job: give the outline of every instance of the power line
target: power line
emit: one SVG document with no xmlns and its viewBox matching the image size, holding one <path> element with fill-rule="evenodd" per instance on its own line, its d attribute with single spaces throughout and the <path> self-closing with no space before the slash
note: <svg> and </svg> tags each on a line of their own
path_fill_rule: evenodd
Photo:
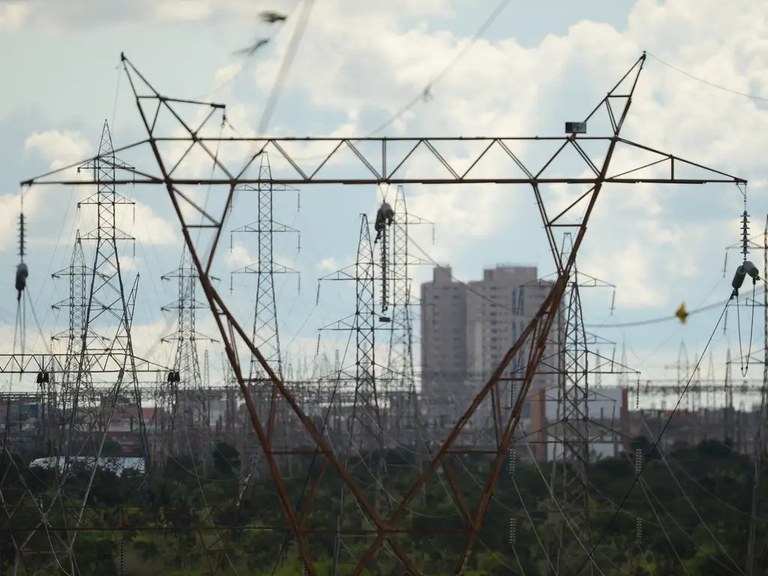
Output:
<svg viewBox="0 0 768 576">
<path fill-rule="evenodd" d="M 432 87 L 443 78 L 458 61 L 468 52 L 500 15 L 506 7 L 510 4 L 511 0 L 502 0 L 481 25 L 467 44 L 459 51 L 454 56 L 439 73 L 429 80 L 421 91 L 411 100 L 389 118 L 370 133 L 370 137 L 380 132 L 389 126 L 401 117 L 412 108 L 420 101 L 426 101 L 432 98 L 431 91 Z"/>
<path fill-rule="evenodd" d="M 701 354 L 694 367 L 677 401 L 657 437 L 648 455 L 649 456 L 658 449 L 663 436 L 670 424 L 672 419 L 676 414 L 683 399 L 716 333 L 728 307 L 728 302 L 726 302 Z M 575 573 L 580 574 L 583 569 L 592 559 L 596 550 L 602 542 L 621 511 L 627 502 L 630 494 L 637 484 L 646 468 L 650 458 L 646 456 L 638 473 L 620 501 L 619 505 L 605 526 L 599 537 L 588 554 L 587 557 Z"/>
<path fill-rule="evenodd" d="M 750 93 L 743 92 L 715 83 L 694 75 L 661 59 L 650 52 L 646 52 L 646 54 L 665 66 L 687 77 L 710 87 L 757 101 L 768 102 L 768 98 Z"/>
<path fill-rule="evenodd" d="M 640 480 L 640 484 L 641 488 L 652 512 L 674 555 L 686 576 L 691 576 L 687 569 L 672 541 L 666 528 L 651 500 L 648 489 L 644 480 Z"/>
<path fill-rule="evenodd" d="M 294 32 L 290 40 L 273 86 L 266 103 L 257 128 L 257 134 L 264 134 L 275 108 L 286 80 L 288 72 L 292 64 L 302 37 L 305 31 L 314 2 L 313 0 L 305 0 L 304 5 Z"/>
<path fill-rule="evenodd" d="M 620 323 L 609 324 L 605 323 L 601 324 L 585 324 L 586 327 L 593 328 L 622 328 L 642 326 L 675 320 L 680 321 L 679 316 L 675 313 L 668 315 L 644 320 Z M 729 300 L 717 302 L 703 306 L 687 312 L 686 316 L 690 316 L 726 305 L 727 307 Z M 765 291 L 754 294 L 753 298 L 762 294 Z"/>
<path fill-rule="evenodd" d="M 641 478 L 639 483 L 643 489 L 656 501 L 658 507 L 668 518 L 681 535 L 693 545 L 698 547 L 700 544 L 691 534 L 689 528 L 682 525 L 663 503 L 661 498 L 653 492 L 650 486 L 645 480 Z M 732 568 L 722 562 L 717 556 L 713 555 L 710 560 L 717 564 L 724 570 L 733 573 Z"/>
<path fill-rule="evenodd" d="M 713 540 L 717 546 L 731 563 L 735 566 L 738 573 L 743 573 L 738 565 L 715 535 L 700 513 L 698 509 L 694 504 L 673 471 L 668 462 L 664 452 L 660 447 L 656 446 L 655 448 L 673 480 L 675 484 L 703 527 Z M 646 429 L 650 432 L 650 428 L 646 419 L 643 415 L 643 422 Z"/>
</svg>

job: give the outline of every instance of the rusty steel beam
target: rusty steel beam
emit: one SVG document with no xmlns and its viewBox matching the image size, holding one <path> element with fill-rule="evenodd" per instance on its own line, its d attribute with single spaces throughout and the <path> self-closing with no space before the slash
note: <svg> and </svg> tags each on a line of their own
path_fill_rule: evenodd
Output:
<svg viewBox="0 0 768 576">
<path fill-rule="evenodd" d="M 453 532 L 469 535 L 454 570 L 459 573 L 465 569 L 492 498 L 506 451 L 512 441 L 520 419 L 522 407 L 541 358 L 597 198 L 604 184 L 638 183 L 681 184 L 726 183 L 744 185 L 745 180 L 622 138 L 620 134 L 644 60 L 644 54 L 587 117 L 587 121 L 605 108 L 613 134 L 605 137 L 590 136 L 475 138 L 217 138 L 205 136 L 201 129 L 224 105 L 172 99 L 160 95 L 123 55 L 123 62 L 148 138 L 117 151 L 149 147 L 160 173 L 115 166 L 124 176 L 115 183 L 163 184 L 172 203 L 246 405 L 252 425 L 264 454 L 283 510 L 308 573 L 317 574 L 304 539 L 307 534 L 320 532 L 305 527 L 319 483 L 329 467 L 334 467 L 374 529 L 358 531 L 377 535 L 351 573 L 360 575 L 385 542 L 410 574 L 421 573 L 393 536 L 417 531 L 398 527 L 413 499 L 442 465 L 467 527 Z M 243 184 L 347 184 L 374 185 L 383 183 L 404 184 L 517 184 L 531 186 L 557 270 L 557 279 L 540 309 L 511 347 L 407 492 L 386 519 L 379 514 L 331 447 L 222 301 L 209 276 L 226 215 L 231 207 L 236 186 Z M 240 342 L 262 367 L 277 394 L 285 400 L 323 457 L 321 470 L 299 512 L 290 501 L 276 457 L 291 450 L 272 450 L 271 431 L 263 428 L 241 368 L 237 347 Z M 495 457 L 476 512 L 472 513 L 457 483 L 448 460 L 452 455 L 473 453 L 456 449 L 454 444 L 488 396 L 493 396 L 497 450 L 488 452 Z M 514 380 L 504 375 L 514 357 L 525 352 L 529 357 L 519 396 L 502 427 L 498 383 Z M 547 184 L 585 185 L 589 189 L 554 216 L 548 214 L 541 188 Z M 227 190 L 223 211 L 216 215 L 195 203 L 181 187 L 200 184 L 221 186 Z M 184 161 L 195 147 L 207 155 L 222 175 L 201 179 L 184 174 Z M 574 178 L 549 174 L 559 155 L 567 151 L 575 153 L 591 176 Z M 610 160 L 619 148 L 645 154 L 646 160 L 617 174 L 609 172 Z M 543 145 L 556 149 L 539 166 L 526 165 L 515 151 L 515 147 Z M 218 155 L 219 144 L 250 145 L 249 160 L 235 168 Z M 176 101 L 211 107 L 199 126 L 189 125 L 172 106 Z M 160 110 L 168 111 L 189 136 L 171 137 L 155 134 Z M 89 183 L 80 179 L 59 178 L 80 163 L 31 179 L 23 184 Z M 578 230 L 568 258 L 559 252 L 554 233 L 563 227 Z M 191 231 L 209 227 L 215 235 L 208 253 L 198 254 Z M 160 145 L 173 142 L 190 145 L 172 167 L 164 161 Z M 247 175 L 256 158 L 268 151 L 274 167 L 269 177 Z M 592 160 L 584 145 L 602 143 L 608 147 L 601 164 Z M 470 157 L 461 164 L 449 159 L 446 149 L 460 147 Z M 481 162 L 496 153 L 508 162 L 480 171 Z M 309 159 L 300 150 L 311 145 L 324 147 L 325 151 Z M 425 160 L 445 171 L 436 177 L 433 170 L 419 171 Z M 189 222 L 184 210 L 192 210 L 201 221 Z M 326 170 L 330 163 L 344 162 L 344 169 Z M 154 115 L 148 115 L 143 106 L 157 104 Z M 138 79 L 150 92 L 139 94 Z"/>
<path fill-rule="evenodd" d="M 567 277 L 564 277 L 564 282 L 552 289 L 557 294 L 552 299 L 551 305 L 555 307 L 554 311 L 550 310 L 541 324 L 541 329 L 538 324 L 536 332 L 533 336 L 535 340 L 535 346 L 531 353 L 527 366 L 525 383 L 518 396 L 510 418 L 504 431 L 494 463 L 475 516 L 470 523 L 471 531 L 464 552 L 457 562 L 455 572 L 458 574 L 463 572 L 465 566 L 471 555 L 486 513 L 490 504 L 503 464 L 505 457 L 520 419 L 526 396 L 533 381 L 534 374 L 540 358 L 544 351 L 551 326 L 553 322 L 567 282 Z"/>
<path fill-rule="evenodd" d="M 602 187 L 602 180 L 593 189 L 584 215 L 573 245 L 571 252 L 565 265 L 550 293 L 552 300 L 547 311 L 543 305 L 536 317 L 543 317 L 543 328 L 535 337 L 536 342 L 528 363 L 525 380 L 507 426 L 502 437 L 489 479 L 482 497 L 477 514 L 472 523 L 472 530 L 464 552 L 456 567 L 456 573 L 461 573 L 472 552 L 482 522 L 489 506 L 503 463 L 504 458 L 520 419 L 524 402 L 533 380 L 534 374 L 544 353 L 551 327 L 557 315 L 572 271 L 575 265 L 577 251 L 586 233 L 587 225 Z M 615 139 L 608 151 L 600 176 L 604 176 L 608 169 L 615 145 Z"/>
<path fill-rule="evenodd" d="M 296 513 L 288 497 L 280 470 L 271 451 L 271 442 L 263 428 L 240 365 L 234 341 L 239 339 L 257 360 L 275 387 L 286 400 L 305 427 L 316 444 L 338 471 L 370 519 L 383 534 L 385 527 L 375 509 L 367 500 L 337 456 L 293 397 L 228 309 L 213 286 L 209 273 L 222 227 L 218 227 L 215 240 L 205 264 L 201 261 L 193 241 L 171 179 L 168 174 L 158 146 L 151 138 L 152 130 L 143 109 L 139 106 L 139 111 L 146 129 L 149 133 L 155 159 L 164 175 L 166 188 L 182 228 L 184 239 L 199 275 L 200 281 L 222 337 L 226 353 L 240 387 L 252 425 L 264 452 L 270 472 L 276 485 L 280 502 L 296 541 L 298 549 L 306 568 L 312 576 L 316 574 Z M 394 552 L 406 566 L 416 569 L 403 550 L 395 541 L 391 540 L 390 544 Z M 235 185 L 230 184 L 225 211 L 231 206 Z M 129 73 L 129 80 L 135 93 L 134 82 Z"/>
<path fill-rule="evenodd" d="M 448 436 L 397 507 L 387 519 L 389 524 L 393 526 L 401 519 L 407 510 L 408 506 L 436 470 L 449 449 L 465 427 L 470 422 L 471 418 L 488 395 L 500 375 L 506 370 L 513 359 L 523 348 L 539 321 L 542 314 L 552 299 L 551 291 L 533 321 L 527 325 L 518 339 L 508 351 L 490 378 L 455 424 Z M 365 566 L 372 558 L 383 541 L 382 535 L 379 535 L 366 551 L 352 574 L 360 574 Z M 456 485 L 452 487 L 453 491 L 457 489 Z"/>
</svg>

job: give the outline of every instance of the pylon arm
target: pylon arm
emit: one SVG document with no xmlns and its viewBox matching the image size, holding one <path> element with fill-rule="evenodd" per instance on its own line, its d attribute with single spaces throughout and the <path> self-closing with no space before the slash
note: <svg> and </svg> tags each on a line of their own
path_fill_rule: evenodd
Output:
<svg viewBox="0 0 768 576">
<path fill-rule="evenodd" d="M 0 373 L 10 373 L 19 374 L 43 372 L 59 373 L 67 371 L 68 359 L 68 354 L 0 354 Z M 84 359 L 91 373 L 119 373 L 125 369 L 125 353 L 118 351 L 114 353 L 106 351 L 86 354 Z M 136 372 L 149 373 L 166 373 L 169 368 L 135 356 Z"/>
<path fill-rule="evenodd" d="M 716 183 L 746 183 L 744 179 L 626 139 L 613 136 L 474 137 L 346 138 L 304 137 L 300 138 L 226 138 L 211 136 L 193 140 L 214 150 L 220 143 L 237 143 L 259 150 L 251 161 L 268 151 L 272 164 L 272 174 L 268 179 L 260 175 L 249 176 L 246 169 L 236 180 L 237 185 L 269 184 L 274 186 L 312 184 L 376 185 L 381 184 L 518 184 L 522 185 L 565 184 L 591 185 L 598 182 L 616 184 L 659 183 L 695 184 Z M 618 151 L 633 153 L 633 163 L 622 163 L 622 171 L 601 177 L 595 170 L 602 160 L 588 156 L 584 148 L 605 148 L 613 141 Z M 78 163 L 23 181 L 21 185 L 42 184 L 82 185 L 96 182 L 87 174 L 74 174 L 73 170 L 83 163 Z M 171 177 L 175 185 L 228 185 L 233 181 L 228 177 L 200 178 L 184 171 L 181 165 Z M 163 175 L 133 170 L 124 176 L 117 175 L 114 184 L 164 184 L 166 180 Z M 567 157 L 582 165 L 590 176 L 566 177 L 556 175 L 553 160 Z M 544 157 L 551 157 L 542 167 L 523 164 L 514 149 L 541 149 Z M 155 137 L 156 144 L 192 142 L 192 136 L 184 137 Z M 149 141 L 143 140 L 115 150 L 115 154 L 138 147 L 149 149 Z M 307 147 L 328 149 L 312 159 L 305 159 Z M 449 159 L 456 151 L 474 151 L 460 160 Z M 325 167 L 342 163 L 349 168 L 341 171 Z M 571 172 L 579 173 L 578 167 Z"/>
</svg>

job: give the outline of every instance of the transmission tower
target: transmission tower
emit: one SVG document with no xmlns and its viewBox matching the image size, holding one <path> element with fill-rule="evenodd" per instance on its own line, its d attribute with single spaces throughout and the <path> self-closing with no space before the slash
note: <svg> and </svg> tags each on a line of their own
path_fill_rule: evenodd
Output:
<svg viewBox="0 0 768 576">
<path fill-rule="evenodd" d="M 592 548 L 588 470 L 590 461 L 590 372 L 586 333 L 584 328 L 578 274 L 575 269 L 568 295 L 561 351 L 563 367 L 559 387 L 559 405 L 562 443 L 561 502 L 564 514 L 574 529 L 572 536 L 588 549 Z M 559 522 L 559 545 L 557 551 L 557 565 L 567 571 L 578 565 L 581 559 L 580 554 L 574 555 L 574 545 L 568 545 L 569 535 L 564 522 Z M 587 568 L 590 575 L 595 573 L 594 560 L 590 560 Z"/>
<path fill-rule="evenodd" d="M 382 417 L 377 390 L 375 354 L 375 329 L 376 313 L 374 304 L 375 292 L 375 271 L 370 232 L 367 217 L 362 214 L 356 266 L 356 306 L 354 328 L 356 339 L 356 370 L 354 394 L 351 419 L 349 423 L 349 431 L 350 439 L 356 438 L 356 434 L 366 433 L 368 449 L 383 447 L 382 430 Z"/>
<path fill-rule="evenodd" d="M 355 313 L 323 330 L 353 331 L 355 338 L 355 368 L 352 377 L 352 387 L 347 386 L 351 376 L 348 368 L 341 368 L 337 384 L 339 399 L 337 408 L 340 412 L 340 419 L 345 425 L 340 436 L 345 464 L 351 475 L 363 485 L 368 495 L 379 511 L 387 506 L 384 481 L 386 475 L 385 444 L 385 398 L 378 386 L 375 355 L 376 341 L 376 321 L 388 322 L 388 318 L 378 316 L 376 309 L 376 268 L 368 218 L 361 214 L 356 263 L 320 280 L 353 280 L 355 284 Z M 352 528 L 344 523 L 343 512 L 346 499 L 355 497 L 347 492 L 347 487 L 342 487 L 340 502 L 340 513 L 333 557 L 334 575 L 343 550 L 348 550 L 349 546 L 343 543 L 343 530 Z M 387 234 L 385 230 L 379 240 Z"/>
<path fill-rule="evenodd" d="M 141 407 L 141 396 L 134 355 L 131 328 L 139 277 L 128 290 L 122 274 L 118 248 L 119 242 L 134 241 L 133 237 L 120 230 L 116 223 L 116 210 L 118 206 L 132 206 L 133 202 L 116 192 L 115 175 L 117 168 L 124 169 L 129 167 L 115 157 L 108 124 L 105 120 L 101 137 L 98 156 L 80 167 L 92 171 L 97 185 L 97 192 L 78 204 L 80 206 L 95 205 L 97 214 L 97 228 L 82 236 L 82 240 L 95 243 L 95 251 L 90 273 L 83 334 L 77 386 L 85 371 L 91 368 L 84 365 L 87 356 L 96 352 L 107 352 L 121 362 L 121 370 L 111 388 L 109 402 L 101 418 L 102 432 L 106 432 L 118 406 L 136 421 L 140 439 L 139 452 L 145 456 L 149 454 Z M 75 397 L 75 408 L 79 400 L 77 391 Z"/>
<path fill-rule="evenodd" d="M 198 342 L 205 338 L 196 330 L 196 310 L 208 307 L 196 300 L 196 290 L 198 279 L 197 272 L 189 256 L 188 250 L 184 246 L 179 267 L 176 271 L 162 276 L 163 280 L 177 279 L 178 285 L 178 298 L 176 302 L 162 307 L 163 311 L 178 311 L 177 329 L 174 335 L 164 338 L 165 342 L 175 342 L 176 348 L 173 369 L 168 373 L 161 397 L 166 398 L 161 426 L 166 433 L 159 440 L 168 453 L 193 455 L 208 454 L 210 419 L 209 409 L 203 382 L 198 352 Z"/>
<path fill-rule="evenodd" d="M 299 233 L 296 229 L 273 220 L 273 193 L 277 191 L 286 191 L 288 187 L 270 182 L 272 177 L 268 153 L 260 154 L 259 179 L 266 181 L 255 186 L 243 186 L 238 189 L 242 191 L 255 191 L 258 196 L 258 218 L 256 222 L 234 229 L 232 233 L 255 233 L 257 237 L 257 247 L 258 261 L 234 272 L 256 274 L 257 280 L 252 332 L 254 341 L 259 343 L 259 348 L 267 361 L 274 367 L 278 375 L 282 377 L 282 362 L 278 324 L 278 318 L 274 286 L 274 274 L 297 273 L 296 270 L 275 262 L 273 253 L 274 233 Z M 251 377 L 253 381 L 263 383 L 269 380 L 256 359 L 251 359 Z"/>
<path fill-rule="evenodd" d="M 131 334 L 131 327 L 138 283 L 138 276 L 130 290 L 126 291 L 120 264 L 118 242 L 134 239 L 116 227 L 116 206 L 133 204 L 116 192 L 115 169 L 127 166 L 115 158 L 109 127 L 105 120 L 100 142 L 98 156 L 80 167 L 92 171 L 97 191 L 78 205 L 96 205 L 97 228 L 81 238 L 95 243 L 95 253 L 90 275 L 82 338 L 72 405 L 72 420 L 77 418 L 81 387 L 91 369 L 87 362 L 88 355 L 94 352 L 107 352 L 117 358 L 121 368 L 105 399 L 100 399 L 97 415 L 92 416 L 87 424 L 87 434 L 83 448 L 86 454 L 100 458 L 114 417 L 119 415 L 136 422 L 140 442 L 137 448 L 144 457 L 149 455 L 141 405 L 141 397 Z M 76 566 L 73 549 L 89 494 L 86 489 L 80 510 L 71 525 L 73 529 L 69 535 L 70 562 L 73 573 Z M 68 450 L 71 455 L 74 427 L 72 421 Z M 97 471 L 94 465 L 92 475 Z"/>
<path fill-rule="evenodd" d="M 369 450 L 375 447 L 383 446 L 383 418 L 380 392 L 377 387 L 375 352 L 376 314 L 375 270 L 374 254 L 367 215 L 362 213 L 357 251 L 356 263 L 322 278 L 321 280 L 355 281 L 355 313 L 320 330 L 353 331 L 355 338 L 355 362 L 354 373 L 347 367 L 340 367 L 341 378 L 339 382 L 352 382 L 352 386 L 341 388 L 342 404 L 347 404 L 345 416 L 346 424 L 343 433 L 349 436 L 346 442 L 351 448 L 359 450 Z"/>
<path fill-rule="evenodd" d="M 254 233 L 257 238 L 257 262 L 233 272 L 235 274 L 256 274 L 257 280 L 251 336 L 266 360 L 273 368 L 278 378 L 284 380 L 283 362 L 280 341 L 274 282 L 274 274 L 297 273 L 292 269 L 274 261 L 274 233 L 299 233 L 296 229 L 277 222 L 273 217 L 273 192 L 288 190 L 286 186 L 269 183 L 272 177 L 268 154 L 263 152 L 260 156 L 259 175 L 266 183 L 240 187 L 239 191 L 254 191 L 257 195 L 258 214 L 256 222 L 234 229 L 232 233 Z M 267 434 L 270 442 L 274 442 L 277 421 L 285 406 L 280 400 L 276 388 L 256 357 L 251 356 L 249 382 L 255 396 L 258 410 L 267 425 Z M 259 455 L 250 434 L 245 433 L 242 446 L 244 457 L 242 461 L 244 468 L 253 467 Z M 288 428 L 283 426 L 281 430 L 286 444 L 290 444 Z"/>
<path fill-rule="evenodd" d="M 413 223 L 413 219 L 408 213 L 403 185 L 397 187 L 394 208 L 394 217 L 391 229 L 391 288 L 390 292 L 391 308 L 391 328 L 387 364 L 388 379 L 393 381 L 388 393 L 390 416 L 390 434 L 398 441 L 412 446 L 416 444 L 415 435 L 421 432 L 419 400 L 414 369 L 413 354 L 413 328 L 411 292 L 412 279 L 409 274 L 410 259 L 409 246 L 409 225 Z M 422 219 L 416 219 L 416 223 L 422 223 Z"/>
<path fill-rule="evenodd" d="M 66 546 L 65 561 L 76 574 L 75 543 L 89 497 L 90 481 L 82 494 L 63 493 L 69 477 L 68 470 L 75 457 L 100 458 L 103 454 L 114 418 L 130 420 L 132 429 L 136 428 L 137 445 L 109 449 L 131 450 L 148 457 L 136 363 L 131 336 L 131 326 L 139 277 L 127 291 L 123 282 L 117 242 L 132 238 L 117 229 L 115 219 L 116 206 L 132 203 L 115 192 L 115 171 L 127 167 L 115 158 L 108 125 L 105 121 L 97 155 L 77 169 L 92 172 L 97 191 L 77 206 L 96 205 L 97 229 L 76 238 L 70 267 L 54 276 L 69 276 L 69 298 L 54 307 L 69 309 L 69 325 L 67 331 L 57 337 L 67 341 L 67 352 L 63 363 L 54 356 L 39 363 L 51 368 L 40 370 L 38 383 L 51 381 L 49 372 L 59 367 L 63 375 L 59 421 L 64 423 L 63 433 L 51 448 L 58 465 L 64 463 L 64 473 L 56 476 L 57 482 L 47 510 L 41 507 L 40 513 L 48 515 L 59 508 L 66 517 L 61 520 L 67 528 L 60 540 Z M 96 389 L 93 376 L 98 373 L 115 374 L 115 380 L 107 382 L 107 389 Z M 82 240 L 96 243 L 92 267 L 87 268 Z M 74 509 L 71 505 L 72 499 L 81 499 L 81 504 Z M 97 468 L 94 464 L 90 472 L 92 480 Z"/>
<path fill-rule="evenodd" d="M 403 138 L 222 138 L 210 119 L 224 113 L 221 104 L 174 99 L 160 94 L 124 55 L 123 62 L 147 137 L 134 146 L 147 149 L 154 164 L 123 180 L 138 185 L 162 185 L 176 213 L 240 390 L 297 552 L 309 574 L 317 575 L 319 554 L 307 545 L 311 517 L 318 518 L 314 497 L 303 499 L 304 488 L 286 482 L 286 473 L 279 462 L 289 451 L 275 451 L 248 387 L 249 362 L 254 355 L 288 410 L 292 423 L 302 435 L 293 453 L 308 446 L 327 474 L 318 472 L 306 491 L 316 495 L 319 484 L 329 487 L 333 475 L 354 499 L 344 511 L 338 534 L 366 534 L 351 574 L 361 575 L 371 563 L 386 559 L 397 565 L 392 569 L 419 575 L 426 572 L 409 548 L 411 540 L 421 534 L 441 532 L 442 525 L 427 530 L 415 529 L 416 499 L 428 484 L 446 480 L 455 496 L 456 562 L 440 568 L 460 575 L 476 565 L 475 551 L 494 498 L 499 476 L 520 422 L 525 402 L 557 318 L 594 209 L 605 186 L 645 183 L 663 184 L 744 183 L 742 179 L 627 139 L 622 133 L 645 58 L 644 54 L 581 122 L 566 122 L 565 136 Z M 420 469 L 418 477 L 390 497 L 391 509 L 385 513 L 370 497 L 370 485 L 363 485 L 340 457 L 322 427 L 318 427 L 272 367 L 211 282 L 211 271 L 216 258 L 218 241 L 232 207 L 236 186 L 268 183 L 306 186 L 340 184 L 377 186 L 417 183 L 436 185 L 499 185 L 525 189 L 533 194 L 558 274 L 547 297 L 468 404 L 460 407 L 461 416 Z M 473 417 L 494 401 L 494 443 L 480 452 L 456 441 L 470 430 Z M 448 458 L 484 459 L 481 481 L 457 484 L 445 473 Z M 257 157 L 265 151 L 280 159 L 280 172 L 269 181 L 250 172 Z M 503 378 L 515 364 L 524 368 L 514 374 L 518 384 L 516 399 L 502 411 L 498 400 L 506 385 Z M 83 184 L 82 180 L 57 172 L 26 182 L 30 184 Z M 201 207 L 189 191 L 200 183 L 210 187 L 216 206 Z M 167 147 L 184 140 L 190 153 L 173 162 Z M 209 178 L 199 178 L 199 155 L 211 159 L 214 167 Z M 558 245 L 564 231 L 574 233 L 573 250 L 566 256 Z M 323 148 L 322 159 L 307 158 L 307 145 Z M 455 149 L 467 150 L 460 162 L 454 161 Z M 199 230 L 208 231 L 205 244 L 196 237 Z M 240 362 L 241 350 L 248 350 L 247 366 Z M 571 201 L 562 202 L 565 184 Z M 522 159 L 534 155 L 535 165 Z M 218 154 L 219 144 L 228 150 Z M 584 136 L 589 122 L 590 136 Z"/>
<path fill-rule="evenodd" d="M 73 417 L 72 410 L 76 403 L 77 379 L 79 375 L 84 381 L 80 386 L 91 392 L 90 371 L 80 366 L 80 362 L 84 359 L 82 354 L 83 338 L 86 331 L 87 296 L 87 271 L 80 232 L 77 231 L 69 267 L 52 275 L 55 278 L 68 277 L 69 297 L 51 306 L 55 309 L 67 308 L 68 312 L 68 329 L 64 332 L 53 336 L 53 340 L 66 340 L 66 347 L 64 368 L 60 376 L 61 382 L 57 410 L 63 420 L 69 420 Z M 56 443 L 55 455 L 59 456 L 61 452 L 63 437 L 59 437 Z"/>
<path fill-rule="evenodd" d="M 611 284 L 580 272 L 575 262 L 555 331 L 553 329 L 551 362 L 542 361 L 541 365 L 556 369 L 557 419 L 552 424 L 554 447 L 552 454 L 556 462 L 551 477 L 552 511 L 549 516 L 555 528 L 548 536 L 554 571 L 572 571 L 581 565 L 584 550 L 592 549 L 591 506 L 589 471 L 592 451 L 596 442 L 605 441 L 606 434 L 614 448 L 624 443 L 625 433 L 616 429 L 612 411 L 607 422 L 603 411 L 607 400 L 600 394 L 600 378 L 604 375 L 613 375 L 619 383 L 626 383 L 626 375 L 637 372 L 627 367 L 625 356 L 619 364 L 611 357 L 603 357 L 596 348 L 597 339 L 584 328 L 581 288 L 616 287 Z M 572 236 L 566 232 L 561 249 L 563 255 L 570 255 L 573 249 Z M 594 556 L 590 556 L 583 568 L 584 573 L 593 574 L 598 570 Z M 591 411 L 598 413 L 596 418 L 591 415 Z"/>
</svg>

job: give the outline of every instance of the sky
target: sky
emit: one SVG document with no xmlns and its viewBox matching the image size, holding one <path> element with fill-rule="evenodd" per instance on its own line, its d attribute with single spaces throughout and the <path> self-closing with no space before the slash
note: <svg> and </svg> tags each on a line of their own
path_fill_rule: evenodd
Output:
<svg viewBox="0 0 768 576">
<path fill-rule="evenodd" d="M 561 136 L 564 121 L 583 119 L 645 50 L 648 55 L 623 134 L 626 138 L 748 180 L 746 199 L 753 233 L 762 236 L 767 210 L 764 154 L 768 142 L 768 12 L 762 2 L 699 0 L 551 0 L 543 1 L 393 0 L 389 2 L 318 0 L 306 7 L 303 0 L 136 0 L 130 3 L 98 0 L 0 0 L 0 160 L 0 260 L 7 273 L 0 277 L 0 330 L 10 349 L 22 346 L 14 332 L 17 314 L 13 278 L 18 261 L 16 227 L 20 204 L 20 181 L 96 154 L 104 120 L 109 122 L 116 148 L 145 137 L 120 59 L 122 52 L 163 95 L 226 102 L 229 132 L 286 136 L 419 136 Z M 584 290 L 584 322 L 603 341 L 601 354 L 621 357 L 646 380 L 675 379 L 682 345 L 690 365 L 697 361 L 711 336 L 712 365 L 722 375 L 728 348 L 736 358 L 750 349 L 762 349 L 762 308 L 748 305 L 751 287 L 742 290 L 742 309 L 731 308 L 718 324 L 741 253 L 727 247 L 739 244 L 744 195 L 733 185 L 681 186 L 608 186 L 597 203 L 578 262 L 579 270 L 613 287 Z M 323 281 L 318 295 L 318 279 L 355 261 L 361 212 L 372 218 L 380 201 L 395 194 L 388 188 L 323 187 L 281 192 L 275 199 L 274 219 L 302 231 L 275 238 L 274 259 L 301 272 L 275 277 L 283 350 L 296 363 L 316 353 L 319 329 L 355 311 L 352 289 Z M 530 189 L 490 186 L 408 187 L 408 211 L 429 223 L 413 229 L 416 283 L 430 279 L 433 261 L 451 265 L 457 280 L 481 279 L 483 269 L 500 264 L 536 265 L 542 278 L 555 271 Z M 72 186 L 55 188 L 32 187 L 24 196 L 30 270 L 25 350 L 46 351 L 50 335 L 66 328 L 67 315 L 50 307 L 67 296 L 67 282 L 50 276 L 68 265 L 75 234 L 95 228 L 95 215 L 77 202 L 91 192 Z M 134 329 L 137 354 L 167 362 L 173 351 L 159 339 L 174 331 L 175 317 L 159 310 L 176 298 L 176 286 L 159 278 L 178 266 L 181 242 L 179 225 L 162 190 L 137 187 L 119 190 L 137 203 L 121 216 L 120 227 L 137 238 L 121 252 L 127 275 L 141 275 Z M 256 260 L 256 241 L 236 234 L 218 262 L 219 287 L 246 326 L 251 322 L 255 278 L 229 273 Z M 299 41 L 272 113 L 263 114 L 293 38 Z M 227 232 L 255 219 L 255 206 L 245 199 L 227 224 Z M 714 303 L 682 324 L 670 318 L 683 301 L 691 311 Z M 344 341 L 321 331 L 321 349 L 331 357 Z M 258 15 L 268 9 L 287 15 L 285 22 L 263 23 Z M 260 39 L 270 41 L 250 56 L 237 53 Z M 200 330 L 213 335 L 211 320 L 201 310 Z M 208 344 L 214 368 L 222 363 L 215 344 Z M 746 377 L 760 379 L 759 366 L 752 365 Z M 762 267 L 762 251 L 749 254 Z M 295 35 L 306 12 L 304 34 Z M 742 378 L 737 361 L 732 375 Z"/>
</svg>

